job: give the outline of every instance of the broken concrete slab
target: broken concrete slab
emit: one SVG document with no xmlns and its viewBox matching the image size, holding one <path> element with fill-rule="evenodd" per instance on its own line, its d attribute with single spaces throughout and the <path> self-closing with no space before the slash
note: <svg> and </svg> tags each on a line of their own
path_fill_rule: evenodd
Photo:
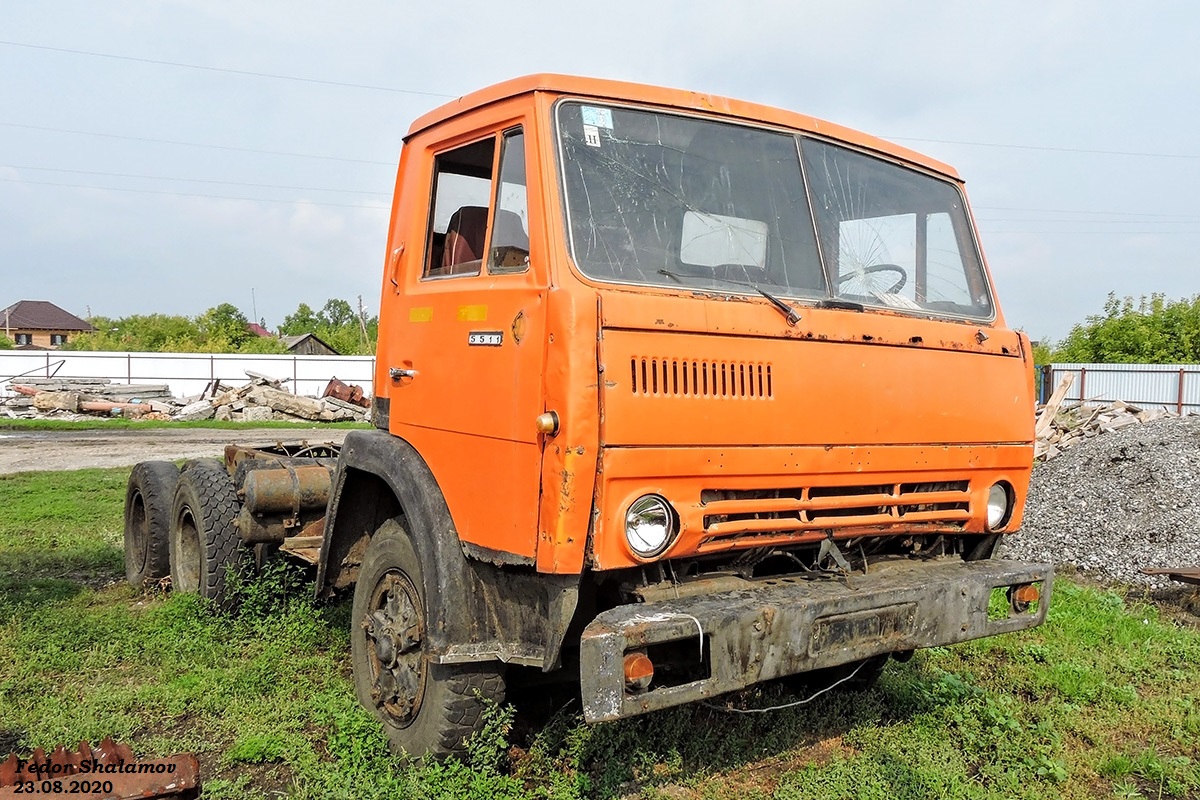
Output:
<svg viewBox="0 0 1200 800">
<path fill-rule="evenodd" d="M 215 409 L 209 401 L 205 400 L 197 400 L 185 406 L 174 415 L 174 419 L 181 421 L 197 421 L 211 419 L 215 413 Z"/>
<path fill-rule="evenodd" d="M 326 406 L 323 401 L 298 396 L 285 391 L 264 386 L 257 386 L 249 393 L 248 398 L 257 405 L 268 406 L 279 412 L 313 421 L 320 420 L 322 412 L 326 411 Z"/>
<path fill-rule="evenodd" d="M 248 406 L 241 412 L 243 421 L 252 422 L 268 421 L 272 420 L 274 413 L 270 407 L 266 406 Z"/>
<path fill-rule="evenodd" d="M 72 412 L 78 412 L 81 399 L 80 393 L 69 391 L 40 391 L 33 397 L 33 406 L 40 411 L 62 410 Z"/>
</svg>

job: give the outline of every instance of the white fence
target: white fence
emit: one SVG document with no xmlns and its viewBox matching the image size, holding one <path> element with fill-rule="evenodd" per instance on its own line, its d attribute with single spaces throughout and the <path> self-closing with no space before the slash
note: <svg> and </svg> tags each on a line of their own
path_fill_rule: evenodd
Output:
<svg viewBox="0 0 1200 800">
<path fill-rule="evenodd" d="M 1065 374 L 1074 374 L 1074 380 L 1065 400 L 1093 403 L 1121 400 L 1140 406 L 1169 408 L 1180 413 L 1191 412 L 1200 413 L 1200 365 L 1105 364 L 1055 363 L 1042 367 L 1041 391 L 1043 403 Z"/>
<path fill-rule="evenodd" d="M 359 385 L 371 395 L 375 358 L 367 356 L 256 355 L 228 354 L 56 351 L 0 351 L 0 394 L 10 394 L 9 381 L 20 377 L 105 378 L 117 383 L 168 384 L 174 396 L 181 397 L 200 393 L 214 379 L 233 386 L 244 384 L 249 370 L 287 381 L 289 388 L 297 394 L 319 396 L 331 378 L 335 377 L 347 383 Z"/>
</svg>

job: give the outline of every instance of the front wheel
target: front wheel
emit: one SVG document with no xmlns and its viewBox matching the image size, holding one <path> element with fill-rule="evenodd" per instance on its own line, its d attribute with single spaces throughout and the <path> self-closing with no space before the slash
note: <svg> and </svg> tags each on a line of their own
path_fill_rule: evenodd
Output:
<svg viewBox="0 0 1200 800">
<path fill-rule="evenodd" d="M 399 519 L 386 521 L 372 538 L 364 556 L 354 594 L 351 628 L 351 651 L 354 680 L 359 701 L 381 720 L 393 751 L 415 759 L 427 755 L 440 759 L 464 754 L 467 741 L 483 726 L 483 714 L 489 702 L 500 702 L 505 694 L 501 666 L 493 663 L 444 665 L 431 662 L 428 651 L 426 601 L 421 566 L 410 538 Z"/>
</svg>

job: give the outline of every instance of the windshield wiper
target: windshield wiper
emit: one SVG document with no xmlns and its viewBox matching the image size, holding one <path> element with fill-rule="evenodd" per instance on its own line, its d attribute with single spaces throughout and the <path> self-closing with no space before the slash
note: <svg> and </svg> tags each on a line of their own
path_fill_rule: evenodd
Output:
<svg viewBox="0 0 1200 800">
<path fill-rule="evenodd" d="M 685 276 L 689 277 L 700 277 L 733 285 L 748 287 L 762 295 L 777 309 L 785 316 L 788 325 L 793 327 L 800 322 L 801 318 L 798 312 L 791 306 L 776 296 L 752 283 L 720 278 L 715 276 Z M 679 274 L 666 269 L 660 269 L 658 272 L 675 280 L 680 283 L 684 282 Z"/>
<path fill-rule="evenodd" d="M 757 292 L 769 300 L 779 311 L 785 315 L 787 324 L 794 327 L 801 319 L 799 313 L 791 306 L 772 294 L 757 286 L 751 285 Z"/>
<path fill-rule="evenodd" d="M 861 312 L 865 311 L 864 305 L 854 301 L 832 298 L 825 298 L 816 302 L 816 307 L 826 309 L 834 309 L 849 310 Z"/>
</svg>

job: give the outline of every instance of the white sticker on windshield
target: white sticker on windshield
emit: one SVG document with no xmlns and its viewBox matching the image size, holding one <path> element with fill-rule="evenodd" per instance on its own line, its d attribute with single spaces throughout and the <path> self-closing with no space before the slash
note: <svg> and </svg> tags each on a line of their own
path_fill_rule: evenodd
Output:
<svg viewBox="0 0 1200 800">
<path fill-rule="evenodd" d="M 585 138 L 585 142 L 588 146 L 595 147 L 601 147 L 601 142 L 598 128 L 594 125 L 585 124 L 583 127 Z"/>
<path fill-rule="evenodd" d="M 610 108 L 581 106 L 582 120 L 585 126 L 591 126 L 602 127 L 610 130 L 613 129 L 612 113 Z"/>
</svg>

